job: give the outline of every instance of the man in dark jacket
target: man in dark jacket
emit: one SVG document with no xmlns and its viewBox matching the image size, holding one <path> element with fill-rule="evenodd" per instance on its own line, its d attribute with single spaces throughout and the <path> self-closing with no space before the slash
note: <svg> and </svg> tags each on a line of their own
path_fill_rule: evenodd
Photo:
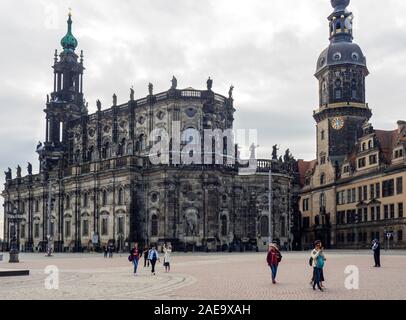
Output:
<svg viewBox="0 0 406 320">
<path fill-rule="evenodd" d="M 373 240 L 372 249 L 374 253 L 374 257 L 375 265 L 374 267 L 381 267 L 380 260 L 380 244 L 378 239 L 374 239 L 376 240 Z"/>
</svg>

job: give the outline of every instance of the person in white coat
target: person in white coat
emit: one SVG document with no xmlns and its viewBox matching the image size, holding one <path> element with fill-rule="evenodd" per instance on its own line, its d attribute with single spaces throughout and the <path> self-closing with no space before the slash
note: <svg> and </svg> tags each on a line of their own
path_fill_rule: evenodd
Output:
<svg viewBox="0 0 406 320">
<path fill-rule="evenodd" d="M 164 263 L 165 271 L 166 273 L 170 272 L 170 261 L 172 250 L 172 248 L 170 244 L 168 246 L 165 244 L 163 245 L 164 259 Z"/>
</svg>

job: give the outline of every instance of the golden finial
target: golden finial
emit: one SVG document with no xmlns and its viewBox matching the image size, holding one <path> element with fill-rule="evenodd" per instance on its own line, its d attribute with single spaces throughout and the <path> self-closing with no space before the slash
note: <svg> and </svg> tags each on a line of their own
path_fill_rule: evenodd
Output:
<svg viewBox="0 0 406 320">
<path fill-rule="evenodd" d="M 70 7 L 68 10 L 68 16 L 71 17 L 72 15 L 72 10 Z"/>
</svg>

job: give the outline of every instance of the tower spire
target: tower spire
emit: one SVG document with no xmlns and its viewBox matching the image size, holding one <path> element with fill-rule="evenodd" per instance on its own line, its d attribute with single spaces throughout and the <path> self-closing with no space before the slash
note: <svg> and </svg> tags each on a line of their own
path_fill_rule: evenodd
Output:
<svg viewBox="0 0 406 320">
<path fill-rule="evenodd" d="M 62 48 L 63 46 L 64 51 L 69 51 L 74 52 L 78 44 L 78 43 L 77 39 L 73 36 L 72 31 L 72 15 L 70 7 L 69 10 L 67 24 L 67 34 L 62 38 L 61 42 Z"/>
</svg>

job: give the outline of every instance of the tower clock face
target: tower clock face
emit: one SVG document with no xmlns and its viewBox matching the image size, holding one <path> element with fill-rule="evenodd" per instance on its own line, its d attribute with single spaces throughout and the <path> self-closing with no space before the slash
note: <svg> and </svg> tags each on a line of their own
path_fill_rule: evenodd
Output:
<svg viewBox="0 0 406 320">
<path fill-rule="evenodd" d="M 336 130 L 341 130 L 344 126 L 344 119 L 341 117 L 335 117 L 337 118 L 333 118 L 331 121 L 332 128 Z"/>
</svg>

